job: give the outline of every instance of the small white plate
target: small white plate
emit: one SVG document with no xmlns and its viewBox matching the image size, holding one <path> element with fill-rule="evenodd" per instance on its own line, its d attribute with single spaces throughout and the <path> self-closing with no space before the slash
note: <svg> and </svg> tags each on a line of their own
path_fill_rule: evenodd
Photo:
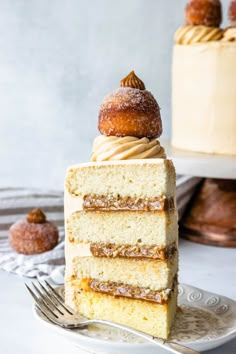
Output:
<svg viewBox="0 0 236 354">
<path fill-rule="evenodd" d="M 218 295 L 184 284 L 179 284 L 179 308 L 176 321 L 171 335 L 172 339 L 186 346 L 199 351 L 203 351 L 215 348 L 227 342 L 236 337 L 236 302 L 228 298 Z M 135 336 L 113 329 L 102 326 L 92 326 L 84 330 L 67 330 L 50 323 L 34 305 L 33 309 L 35 317 L 53 330 L 66 337 L 71 341 L 74 341 L 76 345 L 88 351 L 99 353 L 120 354 L 142 354 L 146 352 L 150 354 L 160 354 L 166 352 L 161 349 L 157 350 L 157 346 L 141 340 Z M 58 290 L 61 295 L 64 293 L 64 287 L 59 287 Z"/>
</svg>

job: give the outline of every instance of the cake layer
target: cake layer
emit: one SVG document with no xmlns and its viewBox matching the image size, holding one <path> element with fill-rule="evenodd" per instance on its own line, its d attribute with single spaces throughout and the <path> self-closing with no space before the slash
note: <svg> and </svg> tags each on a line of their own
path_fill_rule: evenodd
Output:
<svg viewBox="0 0 236 354">
<path fill-rule="evenodd" d="M 70 254 L 66 254 L 66 280 L 72 279 L 76 279 L 80 280 L 85 279 L 95 279 L 104 282 L 108 282 L 122 283 L 139 287 L 145 287 L 157 291 L 172 287 L 173 282 L 178 270 L 178 255 L 176 254 L 170 259 L 166 261 L 147 259 L 117 258 L 112 259 L 107 258 L 87 257 L 71 257 Z"/>
<path fill-rule="evenodd" d="M 236 42 L 227 42 L 219 41 L 192 45 L 175 45 L 173 55 L 172 80 L 172 143 L 176 148 L 209 153 L 229 154 L 236 155 L 236 141 L 235 137 L 236 127 L 236 85 L 235 72 Z"/>
<path fill-rule="evenodd" d="M 175 243 L 165 247 L 151 246 L 127 245 L 122 245 L 102 243 L 90 243 L 90 251 L 94 257 L 108 257 L 113 258 L 117 257 L 136 258 L 145 258 L 158 259 L 165 260 L 171 257 L 177 252 L 177 247 Z"/>
<path fill-rule="evenodd" d="M 83 198 L 89 195 L 93 195 L 112 198 L 116 197 L 123 198 L 127 197 L 144 199 L 164 196 L 171 197 L 175 197 L 175 170 L 171 160 L 163 159 L 147 159 L 145 160 L 109 161 L 94 163 L 87 163 L 73 166 L 68 170 L 65 184 L 66 188 L 70 194 Z"/>
<path fill-rule="evenodd" d="M 71 214 L 66 223 L 66 229 L 69 240 L 75 242 L 85 242 L 102 243 L 122 245 L 146 245 L 162 247 L 172 244 L 177 241 L 178 234 L 177 215 L 175 211 L 164 212 L 126 211 L 113 211 L 109 212 L 103 211 L 79 211 Z"/>
<path fill-rule="evenodd" d="M 66 282 L 65 287 L 65 294 L 66 304 L 73 308 L 77 312 L 86 317 L 92 319 L 100 319 L 109 320 L 138 329 L 151 335 L 161 337 L 166 339 L 168 336 L 175 316 L 177 304 L 177 286 L 166 304 L 159 304 L 152 302 L 140 300 L 135 300 L 123 297 L 117 297 L 93 291 L 80 291 L 72 282 Z"/>
</svg>

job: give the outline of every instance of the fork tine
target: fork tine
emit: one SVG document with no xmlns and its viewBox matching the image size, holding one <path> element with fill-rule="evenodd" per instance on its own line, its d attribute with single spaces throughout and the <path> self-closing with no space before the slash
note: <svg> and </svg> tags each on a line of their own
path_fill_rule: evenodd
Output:
<svg viewBox="0 0 236 354">
<path fill-rule="evenodd" d="M 36 307 L 49 321 L 57 325 L 59 325 L 59 324 L 55 319 L 48 315 L 48 313 L 46 313 L 41 307 L 40 308 L 36 302 Z"/>
<path fill-rule="evenodd" d="M 50 291 L 50 293 L 58 302 L 70 315 L 74 315 L 74 314 L 65 304 L 63 299 L 55 290 L 45 279 L 46 286 L 47 285 L 50 290 L 48 290 L 48 292 Z"/>
<path fill-rule="evenodd" d="M 46 304 L 39 298 L 35 295 L 35 294 L 27 284 L 25 284 L 26 287 L 31 295 L 35 301 L 37 305 L 40 309 L 43 308 L 44 308 L 44 311 L 49 311 L 54 317 L 58 318 L 58 316 L 49 308 L 47 304 Z"/>
<path fill-rule="evenodd" d="M 37 283 L 40 287 L 41 288 L 44 295 L 47 299 L 49 301 L 53 304 L 54 308 L 56 308 L 61 315 L 65 315 L 58 307 L 58 303 L 55 302 L 51 295 L 45 287 L 41 282 L 37 280 Z M 40 290 L 38 289 L 37 289 L 38 291 Z M 60 303 L 59 304 L 60 306 Z"/>
<path fill-rule="evenodd" d="M 45 280 L 44 280 L 46 284 L 48 287 L 56 297 L 57 298 L 61 301 L 64 302 L 64 300 L 61 296 L 61 295 L 57 293 L 53 287 Z"/>
<path fill-rule="evenodd" d="M 48 296 L 43 294 L 38 288 L 35 284 L 35 283 L 32 282 L 32 285 L 40 297 L 42 302 L 50 308 L 52 312 L 53 311 L 55 310 L 57 311 L 62 315 L 64 315 L 51 300 Z"/>
</svg>

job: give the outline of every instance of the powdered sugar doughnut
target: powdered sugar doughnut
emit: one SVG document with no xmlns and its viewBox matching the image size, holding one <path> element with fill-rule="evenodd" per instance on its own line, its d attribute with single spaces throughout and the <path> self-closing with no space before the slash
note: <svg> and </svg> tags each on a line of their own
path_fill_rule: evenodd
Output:
<svg viewBox="0 0 236 354">
<path fill-rule="evenodd" d="M 10 244 L 15 251 L 19 253 L 26 254 L 36 254 L 44 252 L 49 250 L 55 247 L 58 242 L 58 230 L 56 226 L 52 223 L 45 220 L 44 222 L 41 221 L 38 223 L 34 221 L 29 223 L 30 218 L 22 220 L 15 223 L 10 227 L 9 232 L 9 240 Z"/>
<path fill-rule="evenodd" d="M 222 15 L 221 2 L 218 0 L 190 0 L 187 4 L 185 10 L 185 14 L 186 24 L 191 25 L 202 25 L 215 27 L 219 27 L 220 24 L 222 20 Z"/>
<path fill-rule="evenodd" d="M 143 137 L 156 138 L 160 136 L 162 132 L 162 125 L 159 106 L 153 95 L 148 91 L 130 87 L 121 87 L 105 97 L 100 107 L 98 127 L 101 134 L 109 136 L 132 136 L 140 138 Z"/>
</svg>

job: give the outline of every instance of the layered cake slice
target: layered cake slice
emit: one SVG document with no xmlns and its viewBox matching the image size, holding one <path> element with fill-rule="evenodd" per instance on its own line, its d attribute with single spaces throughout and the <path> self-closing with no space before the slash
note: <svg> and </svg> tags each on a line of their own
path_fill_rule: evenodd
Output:
<svg viewBox="0 0 236 354">
<path fill-rule="evenodd" d="M 106 98 L 100 110 L 99 125 L 103 135 L 106 148 L 99 146 L 99 150 L 108 161 L 103 161 L 100 153 L 94 148 L 93 155 L 97 161 L 70 167 L 67 173 L 65 185 L 66 247 L 66 270 L 65 287 L 67 304 L 86 317 L 111 320 L 163 338 L 167 338 L 175 316 L 177 301 L 178 239 L 177 214 L 175 200 L 175 171 L 172 162 L 165 158 L 164 150 L 156 139 L 161 133 L 161 124 L 159 107 L 151 93 L 145 90 L 138 78 L 132 73 L 123 82 L 120 89 Z M 140 153 L 150 155 L 150 150 L 154 145 L 157 151 L 152 154 L 152 158 L 132 159 L 141 145 L 145 145 Z M 123 117 L 132 115 L 131 125 L 123 125 Z M 132 145 L 128 160 L 119 160 L 126 155 L 132 139 Z M 108 148 L 114 153 L 110 155 L 103 152 Z M 148 125 L 148 119 L 152 120 L 152 126 Z M 143 134 L 147 135 L 140 145 Z M 112 155 L 112 159 L 106 157 Z"/>
</svg>

